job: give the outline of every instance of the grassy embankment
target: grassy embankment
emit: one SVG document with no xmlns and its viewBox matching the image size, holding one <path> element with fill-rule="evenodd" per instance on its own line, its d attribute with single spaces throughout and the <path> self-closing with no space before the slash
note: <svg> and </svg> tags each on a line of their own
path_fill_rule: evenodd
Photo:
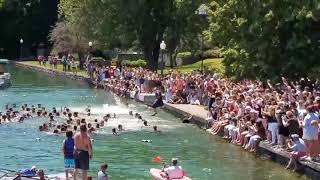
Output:
<svg viewBox="0 0 320 180">
<path fill-rule="evenodd" d="M 223 58 L 215 58 L 213 59 L 205 59 L 204 62 L 204 66 L 206 69 L 213 70 L 213 72 L 215 72 L 223 74 L 224 72 L 224 67 L 222 63 Z M 201 69 L 201 61 L 199 61 L 197 62 L 192 64 L 184 65 L 180 67 L 175 67 L 172 69 L 174 72 L 178 72 L 187 73 L 191 72 L 194 70 Z M 51 69 L 50 65 L 47 64 L 47 66 L 40 66 L 38 62 L 39 61 L 24 61 L 23 63 L 30 65 Z M 77 70 L 77 74 L 85 76 L 87 76 L 86 71 L 84 70 Z M 63 66 L 60 64 L 59 63 L 57 70 L 59 71 L 63 71 Z M 171 68 L 168 67 L 164 69 L 164 74 L 168 73 L 168 72 Z M 160 70 L 158 70 L 158 73 L 160 73 Z"/>
<path fill-rule="evenodd" d="M 40 66 L 38 62 L 39 61 L 23 61 L 22 63 L 30 65 L 44 68 L 51 69 L 55 70 L 53 68 L 53 67 L 51 68 L 49 64 L 48 64 L 45 66 Z M 87 74 L 85 70 L 81 70 L 77 69 L 77 74 L 83 76 L 85 76 L 86 78 Z M 63 71 L 63 66 L 64 65 L 60 64 L 58 65 L 56 70 L 59 71 Z"/>
<path fill-rule="evenodd" d="M 224 67 L 222 63 L 223 58 L 215 58 L 211 59 L 205 59 L 204 62 L 204 67 L 207 69 L 212 70 L 215 72 L 222 74 L 224 73 Z M 194 70 L 200 70 L 201 68 L 201 61 L 199 61 L 197 62 L 192 64 L 184 65 L 180 67 L 174 67 L 172 70 L 175 72 L 179 72 L 177 71 L 184 73 L 188 73 L 193 71 Z M 164 74 L 168 73 L 168 72 L 171 68 L 168 67 L 164 69 Z M 158 72 L 160 72 L 159 70 Z"/>
</svg>

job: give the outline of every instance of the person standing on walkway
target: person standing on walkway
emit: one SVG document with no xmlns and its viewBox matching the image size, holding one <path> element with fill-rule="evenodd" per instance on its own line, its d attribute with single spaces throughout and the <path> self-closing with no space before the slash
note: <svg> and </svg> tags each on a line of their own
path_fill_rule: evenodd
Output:
<svg viewBox="0 0 320 180">
<path fill-rule="evenodd" d="M 92 160 L 92 146 L 91 142 L 90 137 L 87 132 L 87 128 L 85 124 L 82 124 L 80 127 L 80 132 L 76 133 L 74 137 L 75 147 L 75 164 L 74 179 L 77 180 L 78 178 L 78 170 L 81 169 L 82 171 L 82 178 L 83 180 L 87 180 L 87 175 L 89 168 L 89 162 L 91 158 Z"/>
<path fill-rule="evenodd" d="M 66 66 L 67 68 L 67 59 L 65 55 L 63 55 L 62 59 L 63 71 L 66 71 L 67 70 Z"/>
<path fill-rule="evenodd" d="M 64 157 L 64 163 L 66 176 L 66 180 L 69 180 L 69 174 L 70 170 L 74 168 L 75 164 L 73 153 L 74 153 L 74 145 L 73 132 L 71 131 L 67 131 L 66 134 L 66 138 L 63 142 L 62 146 L 62 150 Z"/>
<path fill-rule="evenodd" d="M 307 149 L 307 157 L 306 159 L 311 161 L 315 159 L 317 155 L 316 154 L 316 146 L 318 141 L 319 129 L 318 131 L 319 125 L 319 117 L 317 113 L 315 113 L 314 109 L 315 108 L 311 105 L 307 107 L 307 112 L 308 114 L 304 117 L 303 126 L 303 136 L 302 138 L 304 139 Z"/>
<path fill-rule="evenodd" d="M 73 58 L 71 54 L 68 54 L 67 61 L 67 71 L 71 71 L 71 64 L 72 58 Z"/>
</svg>

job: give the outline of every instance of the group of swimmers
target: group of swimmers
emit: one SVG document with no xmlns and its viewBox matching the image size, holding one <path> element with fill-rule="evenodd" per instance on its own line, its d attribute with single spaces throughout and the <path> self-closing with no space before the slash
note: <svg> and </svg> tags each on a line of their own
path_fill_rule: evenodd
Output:
<svg viewBox="0 0 320 180">
<path fill-rule="evenodd" d="M 105 115 L 102 120 L 98 121 L 97 117 L 92 116 L 91 112 L 90 107 L 89 107 L 85 109 L 85 113 L 73 112 L 68 108 L 64 107 L 62 112 L 62 116 L 60 118 L 60 122 L 55 119 L 54 118 L 56 114 L 54 114 L 54 110 L 50 115 L 49 118 L 49 122 L 45 123 L 44 124 L 39 126 L 39 130 L 42 131 L 47 132 L 47 134 L 52 134 L 57 135 L 66 133 L 68 131 L 79 131 L 79 129 L 80 125 L 84 124 L 87 126 L 88 132 L 89 133 L 91 134 L 102 127 L 104 127 L 105 124 L 111 116 L 110 114 Z M 61 121 L 62 118 L 62 123 Z"/>
<path fill-rule="evenodd" d="M 149 127 L 150 125 L 149 126 L 148 121 L 142 118 L 141 114 L 137 113 L 134 114 L 133 111 L 129 111 L 129 115 L 132 116 L 133 116 L 138 119 L 138 120 L 143 122 L 143 126 L 141 126 L 141 128 L 144 127 Z M 112 131 L 113 135 L 119 135 L 118 131 L 119 132 L 124 131 L 123 125 L 121 123 L 120 125 L 119 123 L 118 128 L 113 128 Z M 159 131 L 157 126 L 153 126 L 153 131 L 156 132 L 161 132 L 160 129 Z"/>
<path fill-rule="evenodd" d="M 44 107 L 40 104 L 36 105 L 38 106 L 32 105 L 30 106 L 27 104 L 22 105 L 20 109 L 18 108 L 16 104 L 11 104 L 13 105 L 6 104 L 5 107 L 5 112 L 0 112 L 0 125 L 1 123 L 16 122 L 21 122 L 21 123 L 25 120 L 32 118 L 36 116 L 37 117 L 47 116 L 48 114 L 48 112 L 45 107 Z M 58 112 L 54 113 L 58 116 L 59 116 L 59 113 Z M 51 114 L 48 115 L 51 116 Z"/>
<path fill-rule="evenodd" d="M 7 104 L 5 107 L 5 113 L 0 112 L 0 123 L 11 122 L 22 122 L 25 120 L 35 117 L 44 117 L 48 118 L 48 121 L 39 126 L 39 131 L 44 132 L 50 135 L 56 135 L 63 134 L 70 130 L 75 132 L 78 131 L 81 124 L 86 124 L 88 129 L 88 133 L 93 133 L 98 129 L 104 127 L 106 122 L 111 118 L 116 118 L 116 113 L 111 114 L 109 113 L 103 116 L 102 120 L 98 120 L 97 117 L 92 116 L 90 107 L 89 106 L 84 110 L 86 111 L 81 113 L 77 112 L 73 112 L 67 107 L 61 108 L 59 112 L 55 106 L 51 110 L 47 108 L 40 104 L 34 105 L 23 104 L 19 109 L 15 103 L 11 105 Z M 129 115 L 134 117 L 143 123 L 141 127 L 150 127 L 147 120 L 142 118 L 141 114 L 137 113 L 134 114 L 133 111 L 129 111 Z M 119 133 L 125 130 L 122 124 L 118 124 L 117 127 L 112 128 L 112 135 L 119 135 Z M 153 132 L 161 132 L 157 126 L 153 126 Z"/>
</svg>

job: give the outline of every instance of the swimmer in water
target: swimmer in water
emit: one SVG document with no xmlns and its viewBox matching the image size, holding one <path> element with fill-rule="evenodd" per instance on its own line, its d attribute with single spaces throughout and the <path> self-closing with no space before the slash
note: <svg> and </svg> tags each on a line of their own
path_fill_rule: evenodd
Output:
<svg viewBox="0 0 320 180">
<path fill-rule="evenodd" d="M 145 120 L 143 122 L 144 126 L 146 126 L 146 127 L 151 125 L 148 125 L 148 122 Z"/>
<path fill-rule="evenodd" d="M 116 118 L 116 113 L 114 113 L 114 118 Z"/>
<path fill-rule="evenodd" d="M 160 133 L 162 131 L 158 130 L 158 127 L 157 126 L 153 126 L 153 129 L 155 133 Z"/>
<path fill-rule="evenodd" d="M 113 128 L 112 131 L 113 135 L 118 135 L 117 131 L 116 133 L 116 128 Z"/>
<path fill-rule="evenodd" d="M 145 121 L 143 120 L 141 115 L 139 115 L 138 117 L 138 121 L 139 120 Z"/>
<path fill-rule="evenodd" d="M 132 117 L 133 113 L 132 111 L 131 111 L 129 111 L 129 115 L 131 115 Z"/>
<path fill-rule="evenodd" d="M 135 113 L 135 118 L 137 118 L 141 115 L 139 113 Z"/>
<path fill-rule="evenodd" d="M 18 122 L 22 123 L 24 121 L 24 117 L 20 117 Z"/>
<path fill-rule="evenodd" d="M 118 126 L 118 131 L 123 131 L 124 130 L 122 125 L 120 123 Z"/>
</svg>

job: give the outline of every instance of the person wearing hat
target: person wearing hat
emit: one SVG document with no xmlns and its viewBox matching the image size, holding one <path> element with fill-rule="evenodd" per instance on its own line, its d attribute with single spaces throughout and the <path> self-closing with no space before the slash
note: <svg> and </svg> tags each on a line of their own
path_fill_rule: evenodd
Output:
<svg viewBox="0 0 320 180">
<path fill-rule="evenodd" d="M 167 175 L 165 176 L 169 179 L 180 179 L 184 177 L 185 175 L 185 173 L 181 166 L 178 166 L 178 159 L 176 158 L 172 158 L 172 166 L 168 167 L 163 169 L 163 172 Z"/>
<path fill-rule="evenodd" d="M 292 150 L 290 157 L 290 159 L 288 165 L 287 164 L 286 169 L 290 169 L 293 165 L 293 171 L 295 171 L 298 169 L 297 162 L 299 158 L 305 156 L 306 154 L 307 149 L 305 145 L 305 142 L 300 138 L 298 134 L 292 134 L 290 140 L 289 138 L 288 143 L 287 145 L 290 150 Z"/>
</svg>

